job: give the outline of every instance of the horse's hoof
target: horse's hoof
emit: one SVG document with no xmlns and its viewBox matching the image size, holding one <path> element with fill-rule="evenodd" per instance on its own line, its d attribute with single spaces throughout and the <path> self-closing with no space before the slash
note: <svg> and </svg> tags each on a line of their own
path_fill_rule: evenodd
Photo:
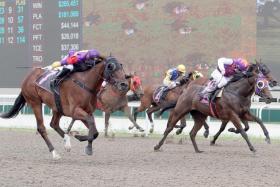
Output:
<svg viewBox="0 0 280 187">
<path fill-rule="evenodd" d="M 196 150 L 196 153 L 203 153 L 205 151 Z"/>
<path fill-rule="evenodd" d="M 181 128 L 176 131 L 176 135 L 178 135 L 182 133 L 182 129 Z"/>
<path fill-rule="evenodd" d="M 135 127 L 133 126 L 129 126 L 128 129 L 131 130 Z"/>
<path fill-rule="evenodd" d="M 254 153 L 256 153 L 256 149 L 253 147 L 251 147 L 250 150 Z"/>
<path fill-rule="evenodd" d="M 61 157 L 54 149 L 52 152 L 53 160 L 57 160 L 61 159 Z"/>
<path fill-rule="evenodd" d="M 236 133 L 236 129 L 234 128 L 229 128 L 228 131 L 231 132 Z"/>
<path fill-rule="evenodd" d="M 210 141 L 210 145 L 213 146 L 215 145 L 215 142 L 214 141 Z"/>
<path fill-rule="evenodd" d="M 271 144 L 271 142 L 270 138 L 266 138 L 265 141 L 268 143 L 266 144 Z"/>
<path fill-rule="evenodd" d="M 153 133 L 154 129 L 151 128 L 149 132 L 151 135 Z"/>
<path fill-rule="evenodd" d="M 88 155 L 92 155 L 93 154 L 92 147 L 90 147 L 86 146 L 85 149 L 85 153 Z"/>
<path fill-rule="evenodd" d="M 159 151 L 160 147 L 161 146 L 158 145 L 154 146 L 154 151 Z"/>
<path fill-rule="evenodd" d="M 209 134 L 209 132 L 210 131 L 206 130 L 203 135 L 204 135 L 205 138 L 208 138 Z"/>
<path fill-rule="evenodd" d="M 64 147 L 67 152 L 70 152 L 71 150 L 70 136 L 66 134 L 65 133 L 63 141 L 64 143 Z"/>
<path fill-rule="evenodd" d="M 183 138 L 181 138 L 178 142 L 178 144 L 182 145 L 183 143 Z"/>
<path fill-rule="evenodd" d="M 136 129 L 140 132 L 144 132 L 144 129 L 140 127 L 139 127 Z"/>
</svg>

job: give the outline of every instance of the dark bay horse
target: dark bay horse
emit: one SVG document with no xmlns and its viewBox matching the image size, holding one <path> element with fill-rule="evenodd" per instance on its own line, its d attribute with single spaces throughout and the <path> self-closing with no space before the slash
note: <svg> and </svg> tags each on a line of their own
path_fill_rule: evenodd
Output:
<svg viewBox="0 0 280 187">
<path fill-rule="evenodd" d="M 261 89 L 269 87 L 267 86 L 273 87 L 277 85 L 278 85 L 278 83 L 273 77 L 270 70 L 266 65 L 261 62 L 261 60 L 259 61 L 256 60 L 256 63 L 260 72 L 259 77 L 256 84 L 255 90 L 255 94 L 257 95 L 261 95 L 263 93 L 258 91 Z M 258 123 L 262 129 L 266 138 L 265 139 L 266 143 L 270 143 L 270 139 L 269 134 L 265 126 L 261 120 L 257 117 L 252 114 L 252 116 L 254 119 L 253 121 Z M 219 130 L 216 134 L 211 142 L 211 145 L 214 145 L 216 140 L 219 136 L 224 130 L 229 121 L 222 121 L 222 122 L 221 126 Z M 209 80 L 203 77 L 198 81 L 192 82 L 199 85 L 206 85 L 208 81 Z M 244 130 L 247 131 L 249 130 L 249 126 L 248 121 L 241 119 L 241 120 L 245 127 Z M 179 134 L 182 132 L 185 127 L 186 126 L 181 125 L 177 131 L 176 133 Z M 235 133 L 239 133 L 238 129 L 232 128 L 231 128 L 227 131 Z M 264 89 L 264 92 L 270 97 L 272 97 L 270 92 L 268 89 Z M 266 102 L 267 104 L 270 102 L 267 98 Z"/>
<path fill-rule="evenodd" d="M 160 142 L 153 148 L 158 151 L 163 144 L 167 136 L 172 130 L 176 124 L 179 119 L 183 116 L 189 113 L 191 114 L 194 120 L 195 124 L 190 133 L 190 135 L 195 151 L 198 153 L 203 152 L 198 149 L 195 139 L 195 137 L 198 131 L 205 122 L 207 116 L 211 116 L 226 121 L 231 121 L 238 130 L 242 136 L 246 141 L 251 151 L 255 152 L 255 149 L 250 142 L 248 138 L 247 134 L 242 127 L 240 123 L 241 119 L 248 121 L 254 120 L 250 111 L 251 97 L 255 90 L 256 83 L 257 78 L 259 74 L 259 70 L 258 65 L 252 64 L 249 69 L 247 73 L 239 81 L 233 82 L 227 85 L 224 90 L 223 94 L 221 98 L 216 98 L 215 104 L 216 112 L 215 116 L 208 104 L 201 103 L 200 98 L 198 94 L 204 87 L 200 85 L 195 84 L 195 81 L 187 87 L 179 98 L 175 107 L 168 120 L 167 127 L 164 133 L 163 137 Z M 269 96 L 264 93 L 269 89 L 266 88 L 260 91 L 263 93 L 260 97 L 267 97 L 269 100 Z"/>
<path fill-rule="evenodd" d="M 131 129 L 135 127 L 141 132 L 145 131 L 134 121 L 134 119 L 130 113 L 130 109 L 128 106 L 127 92 L 123 92 L 118 90 L 113 84 L 107 83 L 104 88 L 103 87 L 99 93 L 98 92 L 97 103 L 97 109 L 102 111 L 105 112 L 105 137 L 109 136 L 108 135 L 109 120 L 111 113 L 115 112 L 116 111 L 121 111 L 125 113 L 129 119 L 133 124 L 133 126 L 128 128 Z M 140 77 L 130 74 L 132 75 L 127 75 L 128 82 L 129 88 L 130 91 L 137 95 L 137 97 L 141 98 L 143 94 L 142 85 Z M 74 121 L 73 119 L 68 128 L 67 133 L 68 135 L 73 125 Z"/>
<path fill-rule="evenodd" d="M 104 79 L 109 82 L 110 82 L 123 92 L 127 92 L 128 86 L 124 71 L 121 64 L 113 57 L 105 58 L 101 58 L 100 60 L 87 63 L 92 66 L 88 71 L 73 73 L 70 77 L 61 83 L 60 87 L 61 105 L 65 116 L 71 117 L 73 119 L 82 121 L 89 129 L 87 140 L 88 140 L 88 144 L 85 149 L 86 154 L 92 155 L 92 141 L 97 138 L 98 134 L 96 127 L 94 116 L 92 114 L 96 106 L 97 94 Z M 24 80 L 21 87 L 21 92 L 17 98 L 12 108 L 7 113 L 1 114 L 0 118 L 11 118 L 16 116 L 26 103 L 31 106 L 35 115 L 37 123 L 37 130 L 45 141 L 54 159 L 59 159 L 60 155 L 57 153 L 48 137 L 43 121 L 42 110 L 42 104 L 44 103 L 52 109 L 53 113 L 50 125 L 61 137 L 64 137 L 65 133 L 59 126 L 59 121 L 62 116 L 58 111 L 56 107 L 53 94 L 37 86 L 36 80 L 46 71 L 40 68 L 36 68 L 30 72 L 30 73 Z"/>
<path fill-rule="evenodd" d="M 171 102 L 176 102 L 179 97 L 182 93 L 185 88 L 187 87 L 190 82 L 194 80 L 199 78 L 199 76 L 203 76 L 198 74 L 194 71 L 192 72 L 191 72 L 187 75 L 179 79 L 179 81 L 182 80 L 182 84 L 168 91 L 168 92 L 165 98 L 162 102 L 158 103 L 154 102 L 153 95 L 155 91 L 159 86 L 160 85 L 153 85 L 151 86 L 149 85 L 144 88 L 144 94 L 140 101 L 141 101 L 141 103 L 139 107 L 134 111 L 134 117 L 135 121 L 137 120 L 137 116 L 139 112 L 142 112 L 146 110 L 147 115 L 151 125 L 150 132 L 151 133 L 153 133 L 154 129 L 154 124 L 152 116 L 152 113 L 158 111 L 167 104 Z M 204 126 L 205 128 L 204 136 L 208 138 L 209 132 L 209 127 L 206 122 Z M 181 121 L 181 125 L 177 127 L 185 127 L 186 125 L 186 121 L 185 116 L 183 116 L 180 121 Z"/>
</svg>

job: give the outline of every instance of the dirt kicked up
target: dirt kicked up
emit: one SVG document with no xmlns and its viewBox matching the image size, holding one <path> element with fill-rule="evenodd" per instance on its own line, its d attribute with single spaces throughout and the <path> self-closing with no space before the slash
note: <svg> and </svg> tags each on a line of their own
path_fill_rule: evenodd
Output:
<svg viewBox="0 0 280 187">
<path fill-rule="evenodd" d="M 280 186 L 280 147 L 279 141 L 273 141 L 271 146 L 259 140 L 252 141 L 257 151 L 255 155 L 250 152 L 243 139 L 220 139 L 217 146 L 209 146 L 209 140 L 200 139 L 197 141 L 200 148 L 205 152 L 201 154 L 196 154 L 188 137 L 181 145 L 176 143 L 177 139 L 173 140 L 174 143 L 164 144 L 162 152 L 153 152 L 153 146 L 158 142 L 158 138 L 122 138 L 106 139 L 100 136 L 94 143 L 94 151 L 93 156 L 86 156 L 83 152 L 86 143 L 81 143 L 71 138 L 72 148 L 71 153 L 64 151 L 62 140 L 57 134 L 51 132 L 49 135 L 62 159 L 57 161 L 53 161 L 49 152 L 40 135 L 36 135 L 34 131 L 0 129 L 0 186 L 236 186 Z"/>
</svg>

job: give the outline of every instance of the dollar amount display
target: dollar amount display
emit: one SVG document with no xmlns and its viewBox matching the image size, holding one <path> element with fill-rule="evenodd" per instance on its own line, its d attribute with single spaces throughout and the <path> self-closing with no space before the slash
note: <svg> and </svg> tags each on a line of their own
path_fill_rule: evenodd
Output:
<svg viewBox="0 0 280 187">
<path fill-rule="evenodd" d="M 3 1 L 0 0 L 0 60 L 0 75 L 6 79 L 4 80 L 0 80 L 0 87 L 19 87 L 21 80 L 29 70 L 28 67 L 44 66 L 51 63 L 56 60 L 60 60 L 71 49 L 77 50 L 81 49 L 82 39 L 82 0 L 7 0 Z"/>
</svg>

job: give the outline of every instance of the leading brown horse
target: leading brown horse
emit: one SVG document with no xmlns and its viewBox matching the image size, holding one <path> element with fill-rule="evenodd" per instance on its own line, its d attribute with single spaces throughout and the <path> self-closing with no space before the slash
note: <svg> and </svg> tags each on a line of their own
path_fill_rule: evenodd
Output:
<svg viewBox="0 0 280 187">
<path fill-rule="evenodd" d="M 71 117 L 76 120 L 80 120 L 89 128 L 88 137 L 88 144 L 85 149 L 86 154 L 92 155 L 92 141 L 97 138 L 98 134 L 96 127 L 94 116 L 92 114 L 96 106 L 96 96 L 104 79 L 113 84 L 119 89 L 126 92 L 128 88 L 128 86 L 122 66 L 114 57 L 109 57 L 105 59 L 103 58 L 97 61 L 88 62 L 87 65 L 93 66 L 90 69 L 84 72 L 78 72 L 74 73 L 67 79 L 61 83 L 60 89 L 61 105 L 65 116 Z M 30 72 L 30 73 L 24 80 L 21 87 L 21 92 L 17 98 L 12 108 L 7 113 L 1 114 L 1 118 L 11 118 L 16 116 L 26 103 L 31 106 L 35 115 L 37 123 L 37 129 L 47 145 L 54 159 L 59 159 L 60 155 L 57 153 L 48 137 L 43 121 L 42 108 L 42 104 L 44 103 L 52 109 L 53 113 L 50 125 L 61 137 L 64 137 L 64 131 L 59 126 L 59 121 L 62 115 L 57 109 L 55 103 L 53 94 L 37 86 L 36 80 L 46 71 L 40 68 L 36 68 Z"/>
<path fill-rule="evenodd" d="M 261 62 L 261 60 L 259 61 L 256 60 L 256 63 L 260 72 L 259 77 L 256 84 L 255 90 L 255 94 L 257 95 L 261 95 L 262 93 L 263 92 L 259 92 L 259 88 L 265 87 L 266 88 L 267 88 L 269 84 L 271 88 L 275 86 L 279 84 L 278 83 L 273 77 L 270 70 L 266 65 Z M 265 126 L 261 120 L 257 117 L 252 114 L 253 121 L 258 123 L 262 129 L 265 136 L 265 141 L 270 144 L 270 139 L 269 134 Z M 224 130 L 229 121 L 222 121 L 222 123 L 219 130 L 215 135 L 212 141 L 211 140 L 211 145 L 214 145 L 216 141 L 219 136 Z M 209 80 L 203 77 L 193 83 L 201 85 L 206 85 L 208 81 Z M 245 126 L 244 130 L 247 131 L 249 130 L 249 126 L 248 121 L 241 119 L 242 122 Z M 180 126 L 176 133 L 179 134 L 182 132 L 185 127 L 186 126 L 181 125 Z M 268 95 L 271 99 L 272 95 L 268 89 L 264 89 L 265 95 Z M 238 129 L 232 128 L 231 128 L 227 131 L 235 133 L 239 133 Z M 266 104 L 270 103 L 270 99 L 266 99 Z M 168 106 L 168 104 L 165 105 Z"/>
<path fill-rule="evenodd" d="M 163 137 L 160 141 L 154 148 L 156 150 L 160 149 L 164 142 L 167 136 L 172 130 L 180 118 L 188 113 L 192 115 L 195 123 L 190 133 L 190 135 L 194 148 L 197 153 L 201 152 L 198 148 L 195 139 L 195 137 L 198 131 L 205 122 L 207 116 L 211 116 L 226 121 L 231 121 L 238 130 L 242 136 L 246 141 L 251 151 L 255 152 L 255 149 L 250 142 L 246 133 L 242 127 L 240 122 L 240 118 L 241 119 L 252 122 L 253 118 L 250 112 L 251 97 L 255 90 L 256 80 L 259 74 L 259 68 L 257 64 L 253 64 L 242 78 L 238 81 L 232 83 L 225 87 L 225 90 L 221 98 L 216 98 L 215 105 L 216 111 L 216 115 L 214 114 L 212 109 L 207 104 L 201 103 L 200 98 L 198 94 L 204 87 L 196 84 L 195 83 L 188 86 L 188 87 L 179 98 L 175 107 L 168 120 L 167 127 L 164 133 Z M 260 96 L 265 97 L 269 97 L 264 93 Z"/>
</svg>

